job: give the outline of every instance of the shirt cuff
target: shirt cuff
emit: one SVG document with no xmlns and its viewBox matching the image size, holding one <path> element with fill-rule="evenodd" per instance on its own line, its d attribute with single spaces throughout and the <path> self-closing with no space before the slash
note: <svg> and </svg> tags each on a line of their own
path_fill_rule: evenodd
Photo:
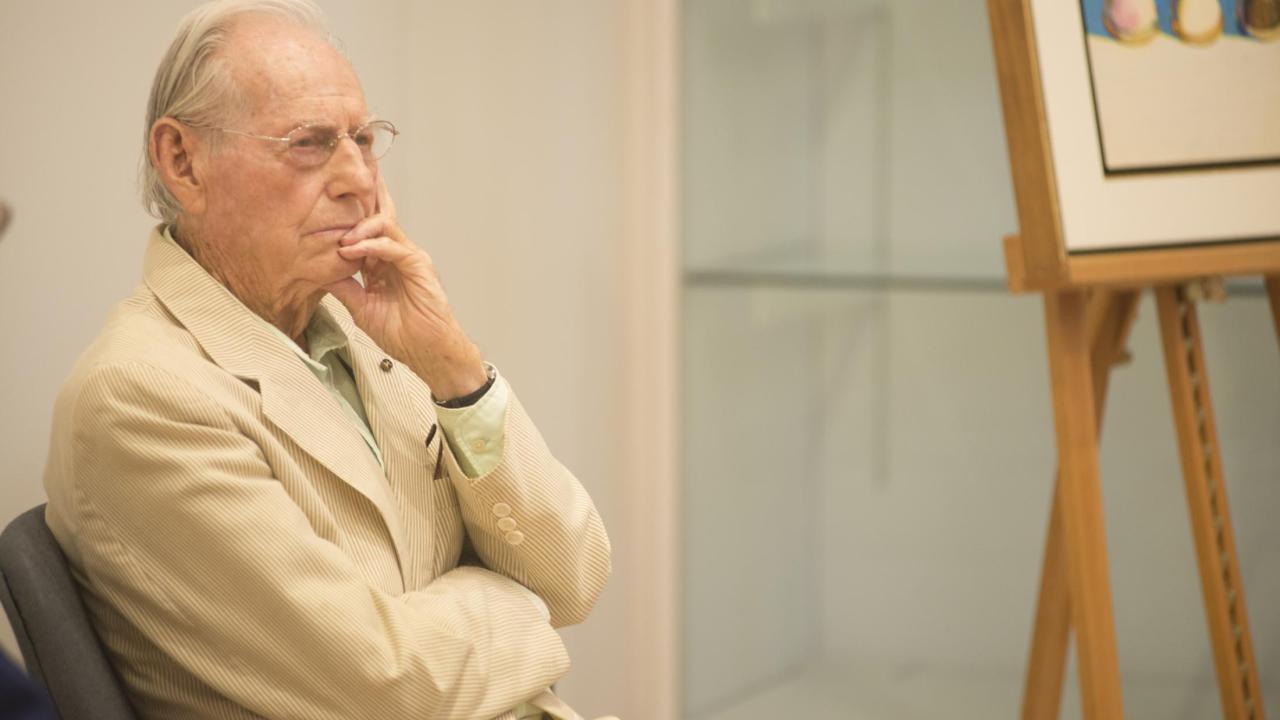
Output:
<svg viewBox="0 0 1280 720">
<path fill-rule="evenodd" d="M 505 379 L 499 374 L 490 388 L 480 399 L 470 406 L 459 408 L 436 407 L 438 422 L 459 466 L 469 478 L 477 478 L 487 474 L 497 467 L 502 458 L 505 435 L 505 421 L 510 391 Z"/>
</svg>

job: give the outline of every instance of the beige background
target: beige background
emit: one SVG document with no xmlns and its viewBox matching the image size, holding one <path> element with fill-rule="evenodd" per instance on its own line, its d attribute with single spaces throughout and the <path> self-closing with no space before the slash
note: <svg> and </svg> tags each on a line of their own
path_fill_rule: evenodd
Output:
<svg viewBox="0 0 1280 720">
<path fill-rule="evenodd" d="M 397 123 L 404 133 L 384 164 L 407 230 L 434 255 L 465 328 L 509 378 L 551 444 L 592 493 L 616 542 L 626 536 L 614 419 L 616 315 L 626 306 L 612 300 L 623 205 L 623 3 L 587 0 L 428 2 L 384 0 L 320 0 L 361 75 L 371 108 Z M 44 500 L 40 482 L 53 398 L 77 355 L 96 333 L 110 307 L 141 279 L 141 252 L 151 222 L 136 201 L 135 178 L 149 81 L 179 19 L 195 1 L 135 0 L 108 4 L 87 0 L 41 3 L 0 0 L 0 196 L 15 208 L 15 220 L 0 247 L 0 332 L 5 350 L 0 356 L 0 435 L 3 441 L 0 523 Z M 576 669 L 560 687 L 582 713 L 642 716 L 627 678 L 637 675 L 622 644 L 631 561 L 620 547 L 614 577 L 587 625 L 565 631 Z M 6 623 L 0 646 L 13 650 Z"/>
</svg>

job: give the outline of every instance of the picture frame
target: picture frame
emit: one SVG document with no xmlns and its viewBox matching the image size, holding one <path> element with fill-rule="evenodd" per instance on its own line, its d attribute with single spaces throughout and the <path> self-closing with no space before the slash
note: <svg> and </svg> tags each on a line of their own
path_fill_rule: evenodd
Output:
<svg viewBox="0 0 1280 720">
<path fill-rule="evenodd" d="M 1267 146 L 1255 154 L 1200 149 L 1201 155 L 1181 149 L 1144 166 L 1142 154 L 1130 152 L 1127 163 L 1107 163 L 1126 136 L 1107 132 L 1118 112 L 1115 92 L 1098 97 L 1099 73 L 1121 68 L 1103 83 L 1132 76 L 1132 69 L 1115 63 L 1138 55 L 1090 53 L 1090 42 L 1109 51 L 1156 52 L 1182 57 L 1183 38 L 1147 37 L 1148 47 L 1128 46 L 1115 37 L 1100 38 L 1085 13 L 1103 7 L 1106 0 L 987 0 L 1020 226 L 1018 234 L 1005 239 L 1006 261 L 1011 290 L 1023 290 L 1090 285 L 1141 285 L 1159 281 L 1215 275 L 1274 274 L 1280 270 L 1280 156 L 1272 157 Z M 1231 37 L 1218 42 L 1253 43 L 1280 59 L 1280 42 Z M 1215 51 L 1202 43 L 1185 49 L 1194 61 L 1202 64 Z M 1221 72 L 1209 64 L 1204 73 Z M 1213 87 L 1213 77 L 1199 83 Z M 1264 143 L 1280 140 L 1267 134 Z M 1193 162 L 1177 162 L 1183 155 Z"/>
</svg>

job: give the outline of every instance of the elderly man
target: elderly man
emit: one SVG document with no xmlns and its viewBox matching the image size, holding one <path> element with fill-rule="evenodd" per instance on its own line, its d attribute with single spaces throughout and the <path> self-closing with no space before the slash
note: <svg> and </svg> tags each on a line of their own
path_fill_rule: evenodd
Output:
<svg viewBox="0 0 1280 720">
<path fill-rule="evenodd" d="M 586 618 L 610 572 L 608 539 L 595 508 L 579 482 L 553 458 L 516 397 L 458 326 L 428 255 L 405 236 L 377 165 L 397 130 L 370 114 L 352 67 L 332 45 L 318 11 L 305 0 L 224 0 L 199 7 L 184 20 L 154 79 L 147 121 L 144 195 L 163 222 L 149 238 L 142 285 L 118 307 L 73 371 L 57 401 L 47 473 L 48 523 L 70 559 L 94 623 L 141 716 L 149 718 L 577 718 L 549 689 L 570 663 L 556 629 Z"/>
</svg>

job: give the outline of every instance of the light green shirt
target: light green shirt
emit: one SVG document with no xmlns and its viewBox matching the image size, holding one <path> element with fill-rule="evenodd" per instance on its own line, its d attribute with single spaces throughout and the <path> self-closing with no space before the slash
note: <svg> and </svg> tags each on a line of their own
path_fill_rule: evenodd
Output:
<svg viewBox="0 0 1280 720">
<path fill-rule="evenodd" d="M 355 381 L 349 369 L 351 362 L 348 350 L 349 339 L 324 307 L 320 306 L 304 332 L 310 352 L 304 352 L 300 346 L 276 327 L 263 321 L 306 365 L 335 398 L 348 418 L 359 432 L 381 467 L 385 467 L 381 453 L 373 434 Z M 439 425 L 461 469 L 471 478 L 481 477 L 496 468 L 502 457 L 505 433 L 505 418 L 510 390 L 500 374 L 484 396 L 472 406 L 454 409 L 439 407 L 437 413 Z M 166 227 L 163 232 L 167 240 L 174 241 L 170 227 Z"/>
<path fill-rule="evenodd" d="M 379 463 L 383 465 L 382 455 L 373 434 L 355 381 L 349 369 L 351 364 L 347 337 L 325 308 L 319 307 L 304 332 L 309 348 L 308 353 L 276 327 L 268 325 L 307 366 L 333 396 L 360 434 Z M 505 418 L 509 389 L 504 379 L 499 375 L 488 391 L 473 405 L 463 408 L 437 408 L 437 416 L 440 427 L 462 470 L 471 478 L 483 476 L 494 469 L 502 459 Z"/>
<path fill-rule="evenodd" d="M 271 329 L 305 364 L 338 402 L 347 418 L 354 425 L 377 460 L 380 466 L 384 465 L 382 455 L 374 437 L 354 379 L 348 370 L 350 359 L 347 349 L 348 340 L 324 307 L 319 307 L 305 331 L 305 335 L 310 352 L 304 352 L 299 345 L 277 328 L 268 324 Z"/>
</svg>

